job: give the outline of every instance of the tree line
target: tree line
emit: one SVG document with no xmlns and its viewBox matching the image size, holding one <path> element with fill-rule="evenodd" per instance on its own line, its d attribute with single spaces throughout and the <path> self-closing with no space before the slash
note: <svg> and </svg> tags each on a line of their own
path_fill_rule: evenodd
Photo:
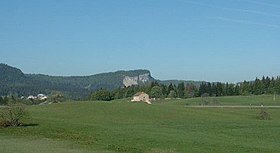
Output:
<svg viewBox="0 0 280 153">
<path fill-rule="evenodd" d="M 280 79 L 279 77 L 273 78 L 275 77 L 262 77 L 262 79 L 257 78 L 253 81 L 245 81 L 236 84 L 224 83 L 216 82 L 218 83 L 202 83 L 200 86 L 198 96 L 200 96 L 205 93 L 208 93 L 210 97 L 211 96 L 227 96 L 248 95 L 252 95 L 273 94 L 280 94 Z"/>
<path fill-rule="evenodd" d="M 148 84 L 139 86 L 121 87 L 114 90 L 101 89 L 96 91 L 93 91 L 87 99 L 89 100 L 93 100 L 108 101 L 116 99 L 130 98 L 138 92 L 144 92 L 150 95 L 151 98 L 161 99 L 168 98 L 172 99 L 175 98 L 183 98 L 181 99 L 189 98 L 210 96 L 214 97 L 227 96 L 250 95 L 275 94 L 280 94 L 280 77 L 262 77 L 261 79 L 257 78 L 253 81 L 244 81 L 240 83 L 228 83 L 216 82 L 212 83 L 208 82 L 203 82 L 199 85 L 195 85 L 191 83 L 186 84 L 182 82 L 176 85 L 171 83 L 168 85 L 160 83 L 156 81 L 152 82 Z M 0 105 L 5 105 L 12 96 L 0 96 Z M 27 101 L 26 103 L 34 104 L 34 102 Z M 16 94 L 14 97 L 18 97 Z"/>
<path fill-rule="evenodd" d="M 189 84 L 185 84 L 182 82 L 177 85 L 170 83 L 169 85 L 161 84 L 155 81 L 147 85 L 141 86 L 132 86 L 125 88 L 119 88 L 115 90 L 111 91 L 105 89 L 101 89 L 93 92 L 89 98 L 91 100 L 97 100 L 108 101 L 116 99 L 130 98 L 138 92 L 145 92 L 150 95 L 151 98 L 180 98 L 184 99 L 185 98 L 189 98 L 209 96 L 217 97 L 224 96 L 252 95 L 273 94 L 280 94 L 280 77 L 262 77 L 262 79 L 257 78 L 253 81 L 244 81 L 240 83 L 232 83 L 212 82 L 214 83 L 206 82 L 202 82 L 199 87 L 191 83 Z"/>
</svg>

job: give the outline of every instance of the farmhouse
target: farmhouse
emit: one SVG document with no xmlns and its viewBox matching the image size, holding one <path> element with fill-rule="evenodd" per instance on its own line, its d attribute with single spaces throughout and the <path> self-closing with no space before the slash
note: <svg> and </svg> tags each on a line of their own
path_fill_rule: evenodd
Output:
<svg viewBox="0 0 280 153">
<path fill-rule="evenodd" d="M 143 92 L 139 92 L 134 95 L 132 100 L 130 101 L 137 102 L 141 102 L 142 101 L 147 103 L 150 104 L 150 100 L 149 95 Z"/>
</svg>

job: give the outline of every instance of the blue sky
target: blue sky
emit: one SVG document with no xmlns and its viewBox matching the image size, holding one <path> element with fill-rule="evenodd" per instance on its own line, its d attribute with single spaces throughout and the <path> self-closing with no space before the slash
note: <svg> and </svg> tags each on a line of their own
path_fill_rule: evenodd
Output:
<svg viewBox="0 0 280 153">
<path fill-rule="evenodd" d="M 174 79 L 239 82 L 245 79 L 250 80 L 264 75 L 273 76 L 280 75 L 280 1 L 276 0 L 143 0 L 48 0 L 44 1 L 32 0 L 9 0 L 0 2 L 0 62 L 20 68 L 26 73 L 40 73 L 52 75 L 87 75 L 118 70 L 149 69 L 154 77 L 160 79 Z"/>
</svg>

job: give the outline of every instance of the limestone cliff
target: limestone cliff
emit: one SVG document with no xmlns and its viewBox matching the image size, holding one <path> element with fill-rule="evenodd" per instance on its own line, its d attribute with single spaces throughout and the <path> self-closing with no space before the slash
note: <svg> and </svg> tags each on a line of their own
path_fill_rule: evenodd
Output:
<svg viewBox="0 0 280 153">
<path fill-rule="evenodd" d="M 125 76 L 123 80 L 123 84 L 126 88 L 127 87 L 134 85 L 144 84 L 152 80 L 152 78 L 150 74 L 151 73 L 144 73 L 146 74 L 142 74 L 135 76 Z"/>
</svg>

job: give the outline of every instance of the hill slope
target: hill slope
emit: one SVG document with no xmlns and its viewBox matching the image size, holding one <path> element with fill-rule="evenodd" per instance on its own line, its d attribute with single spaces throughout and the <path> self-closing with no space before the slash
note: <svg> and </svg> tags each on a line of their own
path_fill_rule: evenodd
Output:
<svg viewBox="0 0 280 153">
<path fill-rule="evenodd" d="M 151 75 L 150 70 L 141 70 L 121 71 L 105 73 L 87 76 L 71 76 L 67 77 L 63 76 L 52 76 L 41 74 L 24 74 L 20 69 L 4 64 L 0 64 L 0 95 L 14 94 L 27 96 L 28 95 L 33 95 L 41 93 L 47 94 L 53 91 L 60 91 L 67 95 L 71 98 L 76 99 L 80 99 L 86 97 L 93 91 L 97 90 L 101 88 L 105 88 L 111 90 L 121 87 L 125 87 L 135 85 L 143 85 L 149 83 L 153 81 L 158 81 L 159 83 L 168 84 L 172 83 L 172 84 L 176 85 L 180 82 L 184 82 L 186 84 L 191 83 L 200 86 L 201 82 L 192 81 L 174 80 L 163 81 L 154 79 Z"/>
<path fill-rule="evenodd" d="M 72 97 L 78 99 L 86 96 L 90 94 L 90 92 L 101 88 L 105 88 L 110 90 L 115 89 L 119 87 L 125 86 L 145 84 L 154 80 L 151 76 L 148 70 L 119 71 L 115 72 L 105 73 L 88 76 L 72 76 L 68 77 L 60 76 L 51 76 L 40 74 L 24 74 L 21 70 L 11 66 L 4 64 L 0 64 L 0 95 L 15 94 L 21 95 L 25 95 L 43 93 L 49 93 L 54 90 L 57 91 L 61 91 Z"/>
</svg>

